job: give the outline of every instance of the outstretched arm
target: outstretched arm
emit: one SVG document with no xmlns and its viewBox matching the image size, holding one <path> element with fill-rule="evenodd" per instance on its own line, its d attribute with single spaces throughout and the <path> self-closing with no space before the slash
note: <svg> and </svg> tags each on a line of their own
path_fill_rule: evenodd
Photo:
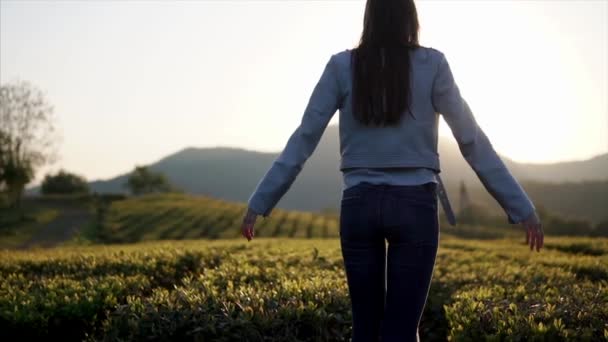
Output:
<svg viewBox="0 0 608 342">
<path fill-rule="evenodd" d="M 299 125 L 289 138 L 285 147 L 264 176 L 257 185 L 254 191 L 248 200 L 249 210 L 265 217 L 269 216 L 275 206 L 291 186 L 302 169 L 305 163 L 315 150 L 329 122 L 341 104 L 342 96 L 333 54 L 326 64 L 321 76 L 312 93 Z"/>
<path fill-rule="evenodd" d="M 458 143 L 460 151 L 467 162 L 472 168 L 486 189 L 498 202 L 506 213 L 510 224 L 520 223 L 535 213 L 535 207 L 521 186 L 514 178 L 495 151 L 487 136 L 477 123 L 467 102 L 463 99 L 444 54 L 440 52 L 440 60 L 436 76 L 433 84 L 432 99 L 436 111 L 442 114 Z"/>
</svg>

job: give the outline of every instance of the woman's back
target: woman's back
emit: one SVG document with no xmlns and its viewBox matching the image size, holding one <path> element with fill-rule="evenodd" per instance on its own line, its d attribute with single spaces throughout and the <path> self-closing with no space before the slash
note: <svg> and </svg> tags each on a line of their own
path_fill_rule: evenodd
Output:
<svg viewBox="0 0 608 342">
<path fill-rule="evenodd" d="M 344 190 L 364 182 L 372 184 L 412 185 L 424 184 L 430 182 L 437 183 L 436 175 L 437 171 L 424 167 L 402 167 L 395 166 L 391 167 L 350 167 L 342 168 L 343 182 L 342 190 Z M 421 47 L 417 49 L 410 51 L 413 60 L 412 68 L 418 68 L 418 63 L 428 63 L 429 52 L 427 48 Z M 342 113 L 347 111 L 346 115 L 352 115 L 350 108 L 343 107 L 352 103 L 350 97 L 352 94 L 352 73 L 349 77 L 344 77 L 343 82 L 348 84 L 344 90 L 347 94 L 340 109 Z M 345 53 L 352 53 L 352 50 L 345 50 Z M 417 84 L 412 83 L 413 88 L 417 87 Z M 341 153 L 345 150 L 341 146 Z M 350 63 L 350 55 L 347 61 Z M 349 63 L 348 69 L 352 69 Z"/>
<path fill-rule="evenodd" d="M 340 111 L 339 131 L 340 147 L 340 171 L 356 168 L 374 169 L 383 168 L 401 168 L 401 181 L 416 183 L 417 176 L 432 178 L 426 169 L 432 170 L 438 176 L 441 171 L 438 150 L 438 131 L 439 115 L 443 115 L 458 143 L 463 156 L 476 173 L 486 188 L 504 209 L 510 223 L 519 223 L 536 211 L 535 207 L 494 150 L 489 140 L 477 123 L 468 104 L 461 96 L 444 53 L 432 48 L 421 47 L 412 54 L 411 91 L 411 116 L 404 115 L 397 125 L 385 127 L 372 127 L 361 124 L 354 116 L 352 110 L 352 89 L 351 50 L 344 50 L 332 55 L 327 62 L 320 78 L 311 95 L 300 124 L 290 137 L 284 149 L 259 183 L 248 201 L 250 209 L 266 218 L 280 199 L 288 190 L 308 159 L 314 151 L 335 111 Z M 350 173 L 346 173 L 344 183 L 350 182 Z M 411 173 L 412 168 L 423 169 L 415 172 L 416 176 Z M 362 176 L 360 170 L 356 175 Z"/>
</svg>

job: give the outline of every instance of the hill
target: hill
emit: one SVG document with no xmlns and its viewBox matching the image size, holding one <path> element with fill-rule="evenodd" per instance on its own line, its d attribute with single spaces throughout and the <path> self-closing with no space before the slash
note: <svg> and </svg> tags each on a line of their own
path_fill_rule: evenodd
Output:
<svg viewBox="0 0 608 342">
<path fill-rule="evenodd" d="M 230 147 L 212 148 L 185 148 L 150 165 L 151 170 L 165 173 L 172 183 L 189 193 L 205 195 L 225 200 L 245 202 L 279 153 L 266 153 Z M 588 160 L 548 164 L 521 164 L 502 156 L 505 163 L 526 190 L 530 190 L 532 199 L 552 211 L 557 211 L 565 216 L 587 219 L 596 222 L 606 217 L 604 209 L 608 204 L 608 153 Z M 342 188 L 342 178 L 338 168 L 339 158 L 339 137 L 337 125 L 329 125 L 326 130 L 317 148 L 288 192 L 277 204 L 277 208 L 312 211 L 338 207 Z M 440 137 L 439 148 L 443 178 L 453 205 L 458 206 L 458 186 L 462 179 L 472 191 L 474 201 L 487 204 L 489 211 L 500 211 L 500 207 L 487 193 L 473 171 L 465 161 L 453 139 Z M 115 192 L 125 192 L 124 184 L 127 173 L 107 180 L 97 180 L 90 183 L 92 189 L 100 193 Z M 602 191 L 593 202 L 589 200 L 584 190 L 590 188 Z M 37 188 L 27 189 L 30 194 L 37 192 Z M 556 198 L 555 193 L 561 194 Z"/>
</svg>

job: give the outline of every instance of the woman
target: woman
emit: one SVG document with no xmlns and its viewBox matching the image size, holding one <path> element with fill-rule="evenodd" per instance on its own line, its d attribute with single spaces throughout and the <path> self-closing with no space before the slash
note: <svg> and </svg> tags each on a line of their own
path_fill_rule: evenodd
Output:
<svg viewBox="0 0 608 342">
<path fill-rule="evenodd" d="M 254 235 L 254 226 L 257 215 L 267 217 L 281 197 L 285 194 L 316 147 L 328 123 L 336 111 L 340 111 L 340 167 L 344 181 L 340 217 L 340 240 L 352 310 L 352 341 L 418 341 L 418 327 L 427 298 L 433 272 L 439 239 L 437 200 L 440 168 L 437 147 L 438 114 L 442 114 L 458 143 L 461 153 L 489 192 L 504 209 L 511 224 L 519 223 L 526 229 L 526 242 L 539 251 L 543 244 L 543 231 L 534 205 L 498 156 L 483 131 L 477 124 L 469 106 L 460 94 L 445 55 L 438 50 L 419 45 L 417 12 L 413 0 L 368 0 L 365 8 L 363 32 L 358 46 L 332 55 L 314 89 L 300 124 L 249 199 L 249 208 L 242 225 L 242 234 L 250 241 Z"/>
</svg>

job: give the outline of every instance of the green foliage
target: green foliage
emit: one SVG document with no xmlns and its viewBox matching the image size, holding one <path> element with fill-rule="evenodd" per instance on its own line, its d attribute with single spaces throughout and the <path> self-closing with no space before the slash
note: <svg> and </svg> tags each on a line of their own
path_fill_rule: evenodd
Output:
<svg viewBox="0 0 608 342">
<path fill-rule="evenodd" d="M 37 204 L 25 199 L 23 202 L 21 210 L 16 210 L 12 208 L 0 208 L 0 249 L 17 247 L 23 244 L 50 222 L 57 217 L 58 213 L 57 209 L 50 206 Z"/>
<path fill-rule="evenodd" d="M 535 204 L 542 204 L 552 214 L 558 213 L 566 218 L 581 218 L 595 222 L 606 217 L 606 207 L 608 207 L 608 180 L 604 180 L 569 182 L 559 182 L 553 183 L 534 181 L 523 181 L 522 185 Z"/>
<path fill-rule="evenodd" d="M 8 196 L 7 194 L 0 191 L 0 209 L 3 208 L 7 208 L 9 205 L 9 201 Z"/>
<path fill-rule="evenodd" d="M 602 222 L 600 222 L 594 227 L 590 221 L 578 218 L 564 217 L 553 212 L 549 212 L 543 205 L 537 205 L 537 210 L 545 228 L 545 234 L 568 236 L 599 236 L 608 237 L 608 229 L 602 227 Z"/>
<path fill-rule="evenodd" d="M 122 201 L 113 201 L 99 216 L 99 240 L 108 243 L 116 243 L 133 242 L 146 240 L 207 238 L 211 239 L 239 237 L 242 220 L 247 209 L 246 204 L 221 200 L 204 196 L 171 193 L 169 194 L 152 194 L 135 197 Z M 258 217 L 254 233 L 259 237 L 291 237 L 334 238 L 339 236 L 338 217 L 332 213 L 323 215 L 300 211 L 288 211 L 278 208 L 267 218 Z"/>
<path fill-rule="evenodd" d="M 241 221 L 247 209 L 246 204 L 221 200 L 211 197 L 172 193 L 170 194 L 149 194 L 111 203 L 98 218 L 99 241 L 110 243 L 136 242 L 146 240 L 208 238 L 213 239 L 239 237 Z M 334 238 L 339 237 L 339 216 L 332 212 L 314 213 L 276 208 L 268 218 L 258 217 L 255 227 L 257 237 L 285 237 Z M 476 213 L 477 224 L 458 223 L 455 227 L 450 225 L 445 221 L 444 215 L 440 215 L 442 231 L 462 238 L 487 239 L 524 236 L 524 229 L 519 225 L 512 225 L 504 222 L 504 217 L 497 218 L 504 224 L 499 225 L 488 216 Z M 549 220 L 544 220 L 546 236 L 555 235 Z M 583 234 L 585 225 L 581 225 L 581 231 L 574 235 Z"/>
<path fill-rule="evenodd" d="M 1 163 L 0 168 L 2 171 L 0 176 L 1 178 L 0 183 L 4 184 L 0 188 L 6 189 L 3 192 L 3 196 L 10 206 L 16 208 L 20 206 L 20 201 L 25 185 L 33 179 L 34 175 L 34 169 L 30 162 L 21 162 L 13 158 L 11 158 Z"/>
<path fill-rule="evenodd" d="M 597 224 L 595 227 L 595 236 L 608 236 L 608 217 L 597 223 Z"/>
<path fill-rule="evenodd" d="M 74 247 L 30 252 L 3 252 L 0 257 L 0 332 L 28 339 L 60 337 L 62 341 L 78 340 L 316 341 L 347 341 L 351 336 L 351 319 L 350 302 L 338 239 L 272 239 L 258 238 L 250 242 L 238 240 L 199 240 L 145 243 L 129 245 Z M 541 253 L 530 252 L 528 246 L 513 240 L 469 241 L 452 238 L 443 233 L 428 299 L 420 324 L 420 338 L 425 341 L 591 341 L 604 339 L 608 326 L 608 239 L 546 237 L 548 248 Z"/>
<path fill-rule="evenodd" d="M 70 194 L 89 193 L 88 182 L 81 176 L 61 170 L 59 170 L 55 175 L 47 174 L 44 179 L 41 186 L 41 192 L 44 194 Z"/>
<path fill-rule="evenodd" d="M 547 216 L 543 221 L 547 223 L 553 221 L 551 225 L 545 225 L 545 231 L 550 233 L 564 235 L 601 236 L 608 236 L 608 230 L 598 233 L 591 227 L 606 218 L 606 207 L 608 207 L 608 180 L 570 182 L 554 182 L 523 180 L 521 184 L 539 211 L 544 210 Z M 487 216 L 484 220 L 476 219 L 475 224 L 509 227 L 504 210 L 499 204 L 483 186 L 469 187 L 472 203 L 482 207 L 473 214 Z M 453 204 L 460 205 L 456 186 L 448 184 L 448 193 Z M 556 227 L 555 231 L 551 231 L 552 225 Z"/>
<path fill-rule="evenodd" d="M 546 207 L 540 204 L 536 204 L 538 214 L 543 224 L 543 228 L 546 235 L 575 236 L 599 236 L 608 237 L 608 221 L 604 222 L 600 222 L 595 226 L 589 221 L 577 218 L 568 218 L 553 212 L 549 212 Z M 458 213 L 457 219 L 458 226 L 467 227 L 461 230 L 468 233 L 465 237 L 476 238 L 485 238 L 491 230 L 486 227 L 503 228 L 503 236 L 506 230 L 519 231 L 520 226 L 508 223 L 503 213 L 499 215 L 488 213 L 486 208 L 478 204 L 470 204 Z M 480 234 L 476 236 L 471 228 L 476 226 Z"/>
<path fill-rule="evenodd" d="M 30 83 L 25 81 L 19 81 L 0 85 L 0 192 L 5 201 L 7 200 L 12 207 L 19 207 L 25 185 L 31 181 L 37 168 L 54 159 L 55 155 L 53 150 L 54 144 L 53 108 L 49 104 L 44 95 L 40 90 Z"/>
<path fill-rule="evenodd" d="M 174 189 L 164 174 L 151 171 L 146 166 L 136 166 L 135 170 L 129 175 L 127 182 L 125 186 L 129 188 L 131 192 L 135 195 L 154 193 L 170 192 Z"/>
</svg>

